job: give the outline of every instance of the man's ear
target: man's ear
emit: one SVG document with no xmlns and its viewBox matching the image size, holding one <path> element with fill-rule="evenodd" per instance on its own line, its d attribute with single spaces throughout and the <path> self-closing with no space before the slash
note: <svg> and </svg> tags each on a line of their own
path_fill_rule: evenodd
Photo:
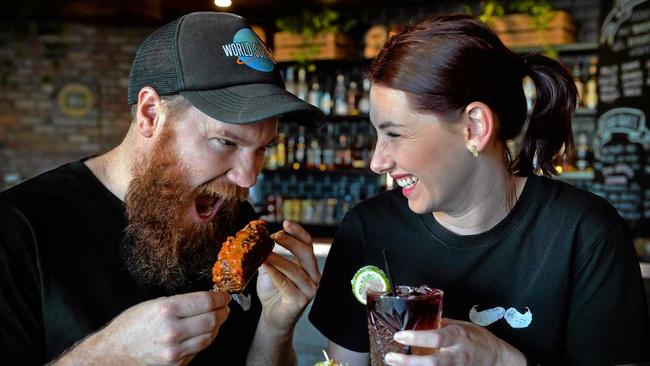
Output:
<svg viewBox="0 0 650 366">
<path fill-rule="evenodd" d="M 136 112 L 136 126 L 139 133 L 146 138 L 150 138 L 153 136 L 159 122 L 160 105 L 161 99 L 157 92 L 152 87 L 143 87 L 138 94 L 138 102 Z"/>
<path fill-rule="evenodd" d="M 482 102 L 472 102 L 466 106 L 463 117 L 466 126 L 464 130 L 465 142 L 468 150 L 471 152 L 475 151 L 480 152 L 487 146 L 495 129 L 495 122 L 493 114 L 490 108 Z"/>
</svg>

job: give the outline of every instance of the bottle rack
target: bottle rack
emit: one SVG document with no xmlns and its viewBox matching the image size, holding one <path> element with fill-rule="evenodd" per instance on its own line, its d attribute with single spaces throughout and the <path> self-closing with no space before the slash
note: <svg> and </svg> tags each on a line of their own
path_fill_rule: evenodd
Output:
<svg viewBox="0 0 650 366">
<path fill-rule="evenodd" d="M 327 126 L 317 129 L 308 129 L 295 124 L 280 125 L 278 133 L 279 137 L 278 144 L 267 151 L 266 165 L 258 179 L 258 184 L 251 190 L 251 198 L 258 214 L 271 223 L 271 230 L 278 229 L 284 219 L 297 222 L 304 226 L 313 237 L 332 238 L 338 223 L 353 205 L 384 190 L 386 185 L 386 177 L 375 174 L 368 168 L 376 138 L 375 132 L 366 115 L 355 116 L 333 116 L 328 118 Z"/>
</svg>

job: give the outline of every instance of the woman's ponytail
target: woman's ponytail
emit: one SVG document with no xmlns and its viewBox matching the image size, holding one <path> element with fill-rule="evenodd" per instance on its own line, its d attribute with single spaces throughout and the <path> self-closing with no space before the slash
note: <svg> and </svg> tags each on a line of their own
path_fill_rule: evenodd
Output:
<svg viewBox="0 0 650 366">
<path fill-rule="evenodd" d="M 556 61 L 540 54 L 533 54 L 524 57 L 526 73 L 533 81 L 536 89 L 536 95 L 533 110 L 521 139 L 519 155 L 513 163 L 513 170 L 523 176 L 528 176 L 540 170 L 543 175 L 549 176 L 557 174 L 555 167 L 555 159 L 561 151 L 561 157 L 571 157 L 573 153 L 573 141 L 571 123 L 575 111 L 577 99 L 577 91 L 572 77 L 566 68 Z"/>
</svg>

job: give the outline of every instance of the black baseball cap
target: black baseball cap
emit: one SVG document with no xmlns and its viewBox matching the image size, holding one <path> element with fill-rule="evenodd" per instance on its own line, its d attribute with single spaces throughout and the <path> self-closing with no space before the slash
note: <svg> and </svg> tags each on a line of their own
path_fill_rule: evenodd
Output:
<svg viewBox="0 0 650 366">
<path fill-rule="evenodd" d="M 144 41 L 137 51 L 129 77 L 128 100 L 130 105 L 137 103 L 139 91 L 146 86 L 154 88 L 159 95 L 181 94 L 203 113 L 222 122 L 237 124 L 251 123 L 275 117 L 285 121 L 296 122 L 307 126 L 318 127 L 324 123 L 324 115 L 318 108 L 301 100 L 286 90 L 283 80 L 271 52 L 250 28 L 243 17 L 231 13 L 211 12 L 197 12 L 185 15 L 157 29 Z"/>
</svg>

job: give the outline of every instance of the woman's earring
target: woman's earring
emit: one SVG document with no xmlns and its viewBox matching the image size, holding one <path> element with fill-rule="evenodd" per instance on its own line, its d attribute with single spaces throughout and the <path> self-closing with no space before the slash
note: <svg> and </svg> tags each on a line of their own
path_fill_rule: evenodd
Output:
<svg viewBox="0 0 650 366">
<path fill-rule="evenodd" d="M 478 157 L 479 154 L 477 149 L 476 145 L 472 145 L 471 148 L 471 152 L 472 154 L 475 158 Z"/>
</svg>

